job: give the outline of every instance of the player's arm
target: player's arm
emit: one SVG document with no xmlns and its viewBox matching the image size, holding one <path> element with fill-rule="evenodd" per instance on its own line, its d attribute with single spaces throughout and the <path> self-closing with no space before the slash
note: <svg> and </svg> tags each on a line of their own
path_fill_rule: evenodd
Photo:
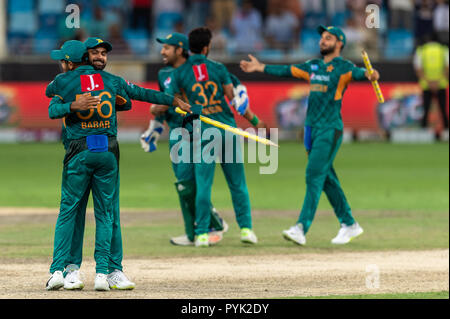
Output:
<svg viewBox="0 0 450 319">
<path fill-rule="evenodd" d="M 362 68 L 354 66 L 353 67 L 351 70 L 352 74 L 352 79 L 358 81 L 368 80 L 371 81 L 378 81 L 380 77 L 379 74 L 379 72 L 377 70 L 373 69 L 373 73 L 370 75 L 366 68 Z"/>
<path fill-rule="evenodd" d="M 61 96 L 55 94 L 50 102 L 48 111 L 50 119 L 57 119 L 62 118 L 68 115 L 73 112 L 88 110 L 88 109 L 95 108 L 100 101 L 99 96 L 91 96 L 89 92 L 84 94 L 77 97 L 76 101 L 70 102 L 65 102 Z"/>
<path fill-rule="evenodd" d="M 50 102 L 48 110 L 50 119 L 58 119 L 63 118 L 71 113 L 71 102 L 65 104 L 62 98 L 62 97 L 58 95 L 54 95 Z"/>
<path fill-rule="evenodd" d="M 183 110 L 190 113 L 190 105 L 186 103 L 180 99 L 169 94 L 150 89 L 143 88 L 131 83 L 127 83 L 123 78 L 119 78 L 119 85 L 121 89 L 122 87 L 131 99 L 136 100 L 142 101 L 150 103 L 166 105 L 170 106 L 179 107 Z"/>
<path fill-rule="evenodd" d="M 261 63 L 258 59 L 251 55 L 249 55 L 250 61 L 243 60 L 240 62 L 240 66 L 243 71 L 247 73 L 258 72 L 264 73 L 275 76 L 282 77 L 292 77 L 302 79 L 308 81 L 310 80 L 309 71 L 309 64 L 307 63 L 292 65 L 268 65 Z"/>
</svg>

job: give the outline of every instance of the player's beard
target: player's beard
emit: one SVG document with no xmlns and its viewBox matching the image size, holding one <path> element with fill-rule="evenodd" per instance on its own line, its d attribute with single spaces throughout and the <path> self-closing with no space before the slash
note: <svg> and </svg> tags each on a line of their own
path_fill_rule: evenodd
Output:
<svg viewBox="0 0 450 319">
<path fill-rule="evenodd" d="M 163 63 L 167 66 L 171 66 L 172 68 L 175 64 L 177 60 L 177 56 L 175 55 L 163 55 Z"/>
<path fill-rule="evenodd" d="M 320 52 L 322 56 L 325 56 L 334 52 L 336 47 L 336 45 L 333 45 L 333 46 L 322 48 L 320 48 Z"/>
<path fill-rule="evenodd" d="M 96 70 L 102 70 L 106 67 L 106 63 L 104 61 L 100 60 L 93 60 L 91 64 L 94 68 Z M 102 62 L 100 63 L 94 63 L 96 62 Z"/>
</svg>

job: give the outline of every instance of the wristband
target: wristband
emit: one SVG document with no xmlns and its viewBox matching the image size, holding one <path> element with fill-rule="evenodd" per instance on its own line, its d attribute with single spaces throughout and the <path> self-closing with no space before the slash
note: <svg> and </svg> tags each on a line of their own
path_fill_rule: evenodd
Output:
<svg viewBox="0 0 450 319">
<path fill-rule="evenodd" d="M 256 126 L 259 122 L 259 120 L 257 116 L 255 114 L 254 116 L 250 122 L 253 126 Z"/>
</svg>

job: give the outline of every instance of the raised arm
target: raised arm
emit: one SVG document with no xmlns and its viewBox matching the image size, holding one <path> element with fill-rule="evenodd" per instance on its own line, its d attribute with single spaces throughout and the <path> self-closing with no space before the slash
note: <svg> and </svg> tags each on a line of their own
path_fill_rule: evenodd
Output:
<svg viewBox="0 0 450 319">
<path fill-rule="evenodd" d="M 178 98 L 168 94 L 155 90 L 143 88 L 131 83 L 127 83 L 124 79 L 120 78 L 119 83 L 120 87 L 124 89 L 127 94 L 131 99 L 157 104 L 179 107 L 183 110 L 190 113 L 190 105 Z"/>
</svg>

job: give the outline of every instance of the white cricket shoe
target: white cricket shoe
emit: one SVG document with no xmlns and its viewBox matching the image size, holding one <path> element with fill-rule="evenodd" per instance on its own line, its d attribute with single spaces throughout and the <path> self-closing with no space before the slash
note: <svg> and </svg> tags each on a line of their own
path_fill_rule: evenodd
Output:
<svg viewBox="0 0 450 319">
<path fill-rule="evenodd" d="M 181 235 L 183 236 L 173 237 L 170 240 L 170 242 L 171 244 L 179 246 L 194 246 L 194 242 L 188 239 L 187 235 Z"/>
<path fill-rule="evenodd" d="M 107 275 L 107 280 L 111 289 L 124 290 L 131 290 L 135 288 L 135 283 L 131 282 L 125 275 L 122 271 L 116 269 L 111 273 Z"/>
<path fill-rule="evenodd" d="M 77 265 L 68 265 L 66 268 L 66 275 L 64 279 L 64 289 L 69 290 L 80 290 L 84 288 L 84 283 L 81 281 L 80 276 L 80 272 Z"/>
<path fill-rule="evenodd" d="M 305 235 L 303 229 L 303 224 L 299 223 L 282 232 L 283 236 L 285 239 L 293 242 L 299 245 L 304 245 L 306 244 L 306 240 Z"/>
<path fill-rule="evenodd" d="M 50 277 L 46 284 L 46 290 L 57 290 L 64 286 L 64 277 L 62 271 L 55 271 Z"/>
<path fill-rule="evenodd" d="M 256 236 L 252 229 L 246 228 L 242 228 L 241 231 L 241 242 L 246 243 L 253 244 L 257 244 L 258 241 Z"/>
<path fill-rule="evenodd" d="M 95 278 L 94 285 L 94 289 L 97 291 L 109 291 L 110 289 L 106 274 L 98 273 L 97 273 Z"/>
<path fill-rule="evenodd" d="M 353 225 L 349 226 L 342 224 L 340 229 L 336 237 L 331 240 L 332 245 L 333 244 L 345 244 L 349 243 L 352 239 L 362 234 L 363 230 L 357 222 L 356 221 Z"/>
<path fill-rule="evenodd" d="M 196 237 L 195 242 L 195 246 L 198 247 L 208 247 L 209 245 L 209 238 L 208 233 L 203 233 L 205 234 L 201 234 L 197 236 Z"/>
</svg>

